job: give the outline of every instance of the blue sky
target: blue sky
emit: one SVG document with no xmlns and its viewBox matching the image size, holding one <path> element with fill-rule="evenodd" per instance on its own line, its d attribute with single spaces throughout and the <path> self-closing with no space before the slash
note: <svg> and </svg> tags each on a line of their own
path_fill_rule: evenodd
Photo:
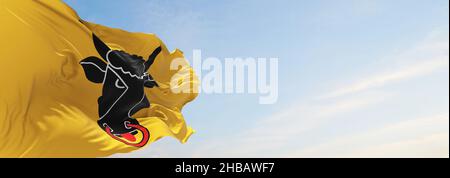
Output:
<svg viewBox="0 0 450 178">
<path fill-rule="evenodd" d="M 186 145 L 182 145 L 169 137 L 137 152 L 114 156 L 123 157 L 342 157 L 346 156 L 357 157 L 399 156 L 412 157 L 448 157 L 449 143 L 449 45 L 449 2 L 445 0 L 338 0 L 299 1 L 295 0 L 244 0 L 211 1 L 205 0 L 137 0 L 133 1 L 119 0 L 65 0 L 85 20 L 130 31 L 153 33 L 160 37 L 170 49 L 180 49 L 185 52 L 186 58 L 191 59 L 193 49 L 201 49 L 203 57 L 217 57 L 222 59 L 228 57 L 279 57 L 279 101 L 272 105 L 258 105 L 258 95 L 244 94 L 227 95 L 211 94 L 202 94 L 193 102 L 187 105 L 183 112 L 189 124 L 197 130 Z"/>
</svg>

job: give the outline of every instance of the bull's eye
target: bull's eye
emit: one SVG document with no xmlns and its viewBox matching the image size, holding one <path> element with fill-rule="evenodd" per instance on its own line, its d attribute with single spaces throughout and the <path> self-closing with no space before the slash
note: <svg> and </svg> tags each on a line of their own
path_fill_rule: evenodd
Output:
<svg viewBox="0 0 450 178">
<path fill-rule="evenodd" d="M 115 82 L 115 86 L 120 89 L 126 88 L 125 87 L 119 79 L 118 78 Z"/>
</svg>

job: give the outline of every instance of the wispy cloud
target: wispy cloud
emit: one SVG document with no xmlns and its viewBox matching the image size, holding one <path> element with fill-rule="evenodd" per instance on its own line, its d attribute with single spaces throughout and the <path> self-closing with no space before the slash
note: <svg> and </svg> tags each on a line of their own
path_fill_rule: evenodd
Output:
<svg viewBox="0 0 450 178">
<path fill-rule="evenodd" d="M 236 135 L 230 135 L 226 140 L 218 139 L 214 141 L 207 141 L 208 144 L 200 148 L 194 153 L 194 157 L 215 157 L 219 152 L 222 157 L 235 157 L 235 156 L 250 157 L 273 156 L 273 154 L 263 154 L 283 148 L 293 140 L 297 140 L 300 134 L 308 133 L 323 124 L 338 116 L 372 105 L 382 102 L 388 96 L 384 94 L 378 94 L 375 96 L 371 96 L 356 98 L 348 98 L 339 101 L 327 103 L 320 103 L 306 102 L 292 107 L 282 112 L 276 114 L 263 120 L 249 129 Z"/>
<path fill-rule="evenodd" d="M 405 52 L 399 55 L 387 58 L 394 60 L 395 63 L 389 64 L 396 66 L 388 71 L 380 71 L 380 73 L 370 76 L 365 77 L 355 82 L 342 86 L 319 97 L 319 99 L 323 99 L 332 98 L 369 90 L 375 88 L 381 87 L 388 84 L 429 74 L 442 69 L 448 69 L 449 63 L 449 40 L 441 40 L 437 41 L 431 40 L 418 45 L 412 49 Z M 412 63 L 409 61 L 415 61 Z"/>
<path fill-rule="evenodd" d="M 320 97 L 322 99 L 337 97 L 345 95 L 363 91 L 378 87 L 381 87 L 387 84 L 412 78 L 428 74 L 440 69 L 448 67 L 449 63 L 448 56 L 443 56 L 438 58 L 427 61 L 420 62 L 398 70 L 387 73 L 380 74 L 366 78 L 366 79 L 354 83 L 326 94 Z"/>
<path fill-rule="evenodd" d="M 392 93 L 381 92 L 377 90 L 401 81 L 424 82 L 419 77 L 427 75 L 440 70 L 448 70 L 448 47 L 440 40 L 432 40 L 420 44 L 411 50 L 405 51 L 399 55 L 394 56 L 389 62 L 396 65 L 401 64 L 402 67 L 392 67 L 391 65 L 378 69 L 378 72 L 348 86 L 338 87 L 331 92 L 317 95 L 320 97 L 293 103 L 291 107 L 262 120 L 247 130 L 225 138 L 210 141 L 194 151 L 193 157 L 234 157 L 238 156 L 247 157 L 271 157 L 275 156 L 290 157 L 448 157 L 448 122 L 449 118 L 448 110 L 441 111 L 445 113 L 423 118 L 399 118 L 386 122 L 382 128 L 375 129 L 371 128 L 366 132 L 353 132 L 349 135 L 337 135 L 330 140 L 317 143 L 301 144 L 303 139 L 313 138 L 321 133 L 315 132 L 326 126 L 328 122 L 336 122 L 344 116 L 353 113 L 359 113 L 363 110 L 372 107 L 380 107 L 384 103 L 389 102 L 394 97 Z"/>
<path fill-rule="evenodd" d="M 285 156 L 296 157 L 448 157 L 449 140 L 449 114 L 447 113 L 433 116 L 403 121 L 389 124 L 377 129 L 370 130 L 365 132 L 352 135 L 339 137 L 332 141 L 315 146 L 289 153 Z"/>
</svg>

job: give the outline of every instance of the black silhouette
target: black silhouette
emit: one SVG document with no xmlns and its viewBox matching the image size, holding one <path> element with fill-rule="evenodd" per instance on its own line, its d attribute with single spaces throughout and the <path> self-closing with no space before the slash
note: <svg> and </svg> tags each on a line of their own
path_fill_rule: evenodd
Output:
<svg viewBox="0 0 450 178">
<path fill-rule="evenodd" d="M 89 81 L 103 84 L 102 95 L 98 99 L 98 108 L 99 118 L 98 123 L 101 128 L 114 138 L 127 144 L 135 146 L 143 146 L 145 143 L 135 145 L 118 138 L 124 138 L 130 141 L 135 141 L 134 135 L 140 131 L 148 133 L 142 133 L 149 135 L 148 130 L 144 127 L 140 126 L 138 121 L 130 116 L 144 108 L 148 108 L 150 104 L 144 92 L 144 87 L 152 88 L 159 86 L 147 71 L 153 63 L 156 58 L 161 51 L 161 47 L 156 48 L 146 61 L 137 55 L 131 55 L 123 51 L 112 50 L 93 33 L 93 40 L 96 50 L 107 63 L 96 57 L 92 56 L 85 59 L 80 62 L 84 70 L 86 76 Z M 143 138 L 143 141 L 147 142 L 148 138 Z"/>
</svg>

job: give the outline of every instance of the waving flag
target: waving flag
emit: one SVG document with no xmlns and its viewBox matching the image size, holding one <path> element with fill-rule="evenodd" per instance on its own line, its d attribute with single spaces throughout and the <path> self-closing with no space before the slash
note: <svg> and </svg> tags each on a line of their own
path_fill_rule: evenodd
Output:
<svg viewBox="0 0 450 178">
<path fill-rule="evenodd" d="M 184 143 L 194 131 L 186 123 L 181 113 L 183 106 L 197 97 L 195 92 L 174 92 L 171 80 L 177 75 L 178 87 L 187 86 L 195 88 L 198 82 L 191 67 L 187 65 L 182 66 L 175 70 L 171 70 L 172 61 L 181 59 L 186 62 L 181 51 L 169 52 L 165 45 L 154 34 L 132 33 L 84 21 L 67 5 L 59 1 L 34 1 L 22 0 L 14 1 L 0 0 L 0 21 L 3 25 L 0 29 L 0 66 L 0 80 L 2 84 L 0 88 L 0 157 L 96 157 L 107 156 L 117 153 L 126 153 L 140 148 L 165 136 L 171 136 Z"/>
</svg>

